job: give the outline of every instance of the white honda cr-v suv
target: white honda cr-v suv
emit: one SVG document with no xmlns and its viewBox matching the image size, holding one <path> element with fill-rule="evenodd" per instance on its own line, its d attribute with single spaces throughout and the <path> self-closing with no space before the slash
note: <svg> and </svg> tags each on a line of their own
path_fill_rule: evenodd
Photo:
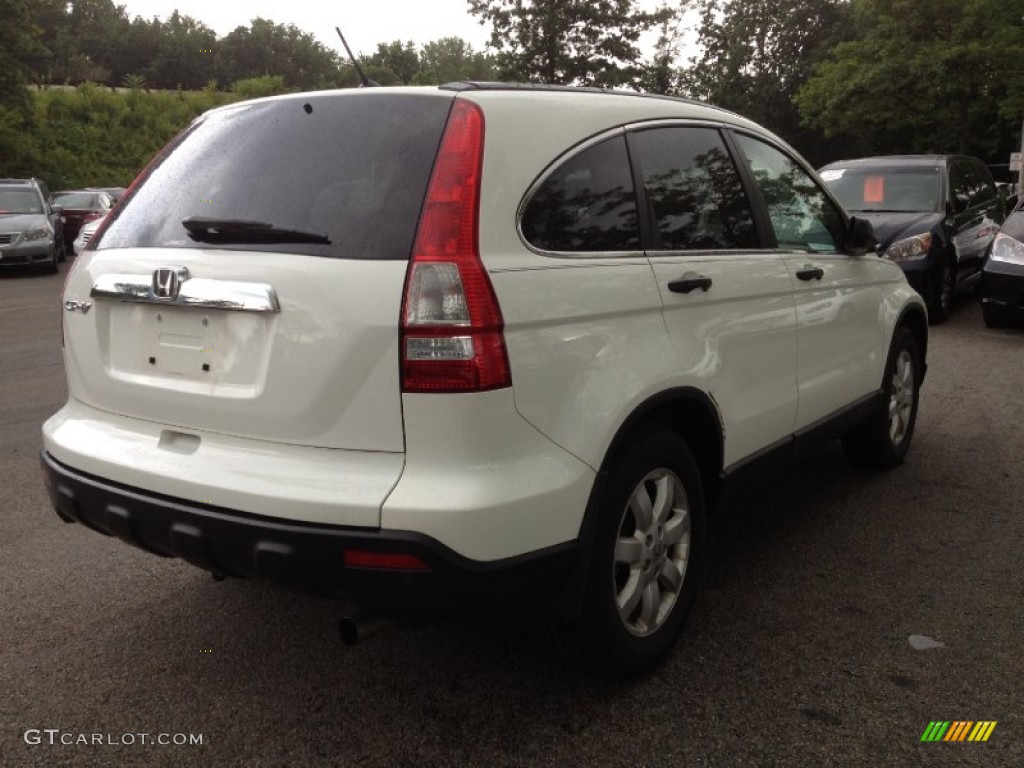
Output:
<svg viewBox="0 0 1024 768">
<path fill-rule="evenodd" d="M 180 557 L 218 574 L 265 578 L 318 594 L 350 597 L 375 612 L 461 612 L 477 606 L 524 604 L 561 616 L 605 666 L 624 673 L 646 670 L 671 650 L 692 605 L 707 518 L 731 487 L 837 437 L 858 461 L 887 467 L 901 462 L 912 436 L 927 344 L 927 312 L 898 267 L 875 256 L 870 225 L 846 216 L 804 161 L 780 139 L 733 113 L 678 99 L 565 88 L 463 83 L 437 88 L 374 88 L 283 96 L 221 107 L 197 119 L 148 167 L 72 268 L 61 300 L 69 401 L 44 427 L 43 468 L 57 514 L 161 555 Z"/>
</svg>

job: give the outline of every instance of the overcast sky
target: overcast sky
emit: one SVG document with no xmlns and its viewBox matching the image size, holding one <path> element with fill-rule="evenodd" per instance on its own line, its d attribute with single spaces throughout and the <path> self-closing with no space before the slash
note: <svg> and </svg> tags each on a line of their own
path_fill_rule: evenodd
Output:
<svg viewBox="0 0 1024 768">
<path fill-rule="evenodd" d="M 129 16 L 168 18 L 175 9 L 211 27 L 221 37 L 239 26 L 248 26 L 252 18 L 261 17 L 279 24 L 293 24 L 300 29 L 313 34 L 319 41 L 344 54 L 333 27 L 340 26 L 354 52 L 371 55 L 379 42 L 412 40 L 418 45 L 447 36 L 460 36 L 478 50 L 483 50 L 489 37 L 489 29 L 481 25 L 469 12 L 467 0 L 372 0 L 331 2 L 323 0 L 115 0 L 115 4 L 124 6 Z M 641 0 L 639 4 L 644 9 L 658 7 L 658 0 Z"/>
</svg>

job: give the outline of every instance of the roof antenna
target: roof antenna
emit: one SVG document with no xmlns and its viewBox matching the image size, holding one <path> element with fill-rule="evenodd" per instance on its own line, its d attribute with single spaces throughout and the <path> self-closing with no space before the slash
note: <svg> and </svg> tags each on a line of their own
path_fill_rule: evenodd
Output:
<svg viewBox="0 0 1024 768">
<path fill-rule="evenodd" d="M 361 87 L 378 87 L 381 85 L 368 77 L 353 54 L 339 27 L 336 26 L 336 31 L 340 38 L 346 51 L 354 66 L 361 82 Z"/>
</svg>

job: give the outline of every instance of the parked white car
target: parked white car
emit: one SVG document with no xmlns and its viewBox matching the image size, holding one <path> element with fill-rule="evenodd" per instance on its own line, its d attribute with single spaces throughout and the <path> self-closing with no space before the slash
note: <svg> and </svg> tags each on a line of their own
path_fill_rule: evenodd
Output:
<svg viewBox="0 0 1024 768">
<path fill-rule="evenodd" d="M 838 437 L 855 460 L 887 468 L 901 462 L 911 442 L 928 345 L 926 308 L 897 265 L 877 258 L 870 225 L 847 217 L 805 162 L 780 139 L 736 114 L 684 100 L 552 87 L 457 84 L 438 88 L 373 88 L 283 96 L 226 106 L 201 116 L 150 169 L 125 206 L 116 208 L 100 242 L 77 259 L 62 295 L 69 402 L 44 425 L 43 470 L 57 514 L 161 555 L 178 556 L 215 573 L 269 579 L 321 594 L 350 596 L 373 611 L 457 612 L 526 602 L 566 620 L 596 659 L 621 674 L 646 671 L 669 653 L 691 608 L 703 552 L 706 520 L 732 487 Z"/>
<path fill-rule="evenodd" d="M 73 243 L 73 252 L 76 257 L 81 253 L 91 240 L 96 231 L 105 219 L 95 219 L 84 224 Z"/>
</svg>

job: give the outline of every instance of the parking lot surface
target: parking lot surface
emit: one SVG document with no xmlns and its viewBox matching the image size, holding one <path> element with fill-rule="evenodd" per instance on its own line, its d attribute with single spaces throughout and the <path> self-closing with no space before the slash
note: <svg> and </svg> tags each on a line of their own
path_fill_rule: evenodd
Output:
<svg viewBox="0 0 1024 768">
<path fill-rule="evenodd" d="M 418 627 L 392 626 L 352 648 L 339 644 L 335 627 L 346 607 L 253 582 L 219 581 L 181 561 L 160 559 L 55 517 L 39 474 L 40 424 L 65 401 L 58 298 L 68 265 L 57 275 L 0 274 L 0 765 L 681 766 L 1024 765 L 1024 466 L 1024 330 L 987 331 L 972 296 L 961 296 L 950 322 L 933 328 L 915 440 L 904 466 L 884 474 L 847 465 L 837 445 L 766 484 L 747 490 L 713 528 L 710 560 L 688 629 L 669 662 L 648 678 L 623 682 L 601 678 L 562 647 L 541 621 L 479 617 Z M 932 721 L 996 721 L 987 743 L 921 742 Z"/>
</svg>

